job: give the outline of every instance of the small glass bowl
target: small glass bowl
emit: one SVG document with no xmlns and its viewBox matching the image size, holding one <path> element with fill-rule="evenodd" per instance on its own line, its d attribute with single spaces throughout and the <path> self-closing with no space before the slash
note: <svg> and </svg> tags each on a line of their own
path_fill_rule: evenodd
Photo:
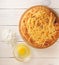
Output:
<svg viewBox="0 0 59 65">
<path fill-rule="evenodd" d="M 30 51 L 30 48 L 26 45 L 22 43 L 18 44 L 14 47 L 13 53 L 15 58 L 18 60 L 18 61 L 25 62 L 27 61 L 30 60 L 30 57 L 31 57 L 31 51 Z M 20 53 L 24 53 L 22 51 L 20 51 L 22 48 L 25 49 L 23 51 L 25 50 L 26 53 L 25 54 L 23 57 L 20 54 L 19 55 L 17 50 L 19 50 Z M 18 49 L 17 49 L 18 48 Z M 26 56 L 27 55 L 27 56 Z M 25 56 L 25 57 L 24 57 Z"/>
</svg>

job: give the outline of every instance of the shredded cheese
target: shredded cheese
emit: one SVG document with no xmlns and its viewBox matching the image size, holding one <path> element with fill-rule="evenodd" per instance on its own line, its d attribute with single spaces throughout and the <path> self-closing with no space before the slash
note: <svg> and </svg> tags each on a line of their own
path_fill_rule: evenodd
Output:
<svg viewBox="0 0 59 65">
<path fill-rule="evenodd" d="M 33 15 L 34 17 L 29 18 L 27 24 L 27 26 L 28 32 L 32 39 L 38 43 L 39 44 L 43 44 L 47 39 L 51 39 L 51 36 L 53 36 L 55 32 L 55 31 L 54 24 L 53 26 L 55 19 L 55 17 L 51 12 L 49 16 L 46 12 L 41 12 L 43 11 L 39 12 L 40 11 L 37 12 Z"/>
</svg>

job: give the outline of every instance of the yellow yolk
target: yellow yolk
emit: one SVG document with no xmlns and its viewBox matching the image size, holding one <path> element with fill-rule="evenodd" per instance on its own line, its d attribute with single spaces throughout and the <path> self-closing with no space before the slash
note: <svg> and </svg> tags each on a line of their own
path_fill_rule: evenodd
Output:
<svg viewBox="0 0 59 65">
<path fill-rule="evenodd" d="M 30 55 L 30 50 L 27 46 L 23 44 L 19 44 L 16 49 L 17 51 L 18 56 L 24 58 Z"/>
</svg>

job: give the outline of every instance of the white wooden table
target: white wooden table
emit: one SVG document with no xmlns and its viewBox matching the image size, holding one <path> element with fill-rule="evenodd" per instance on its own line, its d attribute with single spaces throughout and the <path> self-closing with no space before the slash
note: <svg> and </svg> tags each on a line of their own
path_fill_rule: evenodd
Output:
<svg viewBox="0 0 59 65">
<path fill-rule="evenodd" d="M 18 43 L 24 42 L 20 35 L 19 36 L 18 25 L 20 18 L 24 11 L 28 10 L 26 9 L 34 5 L 38 5 L 42 4 L 42 2 L 39 0 L 0 0 L 0 65 L 59 65 L 59 40 L 53 45 L 50 47 L 46 49 L 40 49 L 38 50 L 31 47 L 30 47 L 32 51 L 33 56 L 29 62 L 22 63 L 18 61 L 14 58 L 12 49 L 11 45 L 7 44 L 7 42 L 2 40 L 1 38 L 1 34 L 4 29 L 11 29 L 12 31 L 12 29 L 17 33 L 18 39 Z M 54 9 L 57 13 L 59 16 L 59 0 L 49 0 L 49 5 L 48 3 L 47 6 L 48 6 Z M 48 1 L 46 0 L 43 2 Z M 43 4 L 46 5 L 44 2 Z"/>
</svg>

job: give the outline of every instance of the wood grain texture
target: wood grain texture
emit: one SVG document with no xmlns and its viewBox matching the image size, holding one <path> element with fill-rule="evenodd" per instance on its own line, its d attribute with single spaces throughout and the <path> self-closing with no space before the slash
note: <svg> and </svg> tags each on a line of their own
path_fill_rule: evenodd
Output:
<svg viewBox="0 0 59 65">
<path fill-rule="evenodd" d="M 21 17 L 21 16 L 26 9 L 0 9 L 0 25 L 18 25 L 19 21 Z"/>
<path fill-rule="evenodd" d="M 35 5 L 46 5 L 48 3 L 44 4 L 41 2 L 43 1 L 45 3 L 47 0 L 44 1 L 44 0 L 34 0 L 36 1 L 32 0 L 0 0 L 0 8 L 27 8 Z M 47 6 L 54 8 L 59 8 L 59 0 L 52 0 L 48 1 L 51 3 Z"/>
<path fill-rule="evenodd" d="M 59 65 L 59 59 L 52 59 L 44 58 L 46 59 L 38 58 L 40 59 L 34 58 L 33 58 L 28 62 L 23 63 L 18 61 L 13 58 L 0 58 L 0 65 L 32 65 L 30 64 L 35 65 Z"/>
</svg>

